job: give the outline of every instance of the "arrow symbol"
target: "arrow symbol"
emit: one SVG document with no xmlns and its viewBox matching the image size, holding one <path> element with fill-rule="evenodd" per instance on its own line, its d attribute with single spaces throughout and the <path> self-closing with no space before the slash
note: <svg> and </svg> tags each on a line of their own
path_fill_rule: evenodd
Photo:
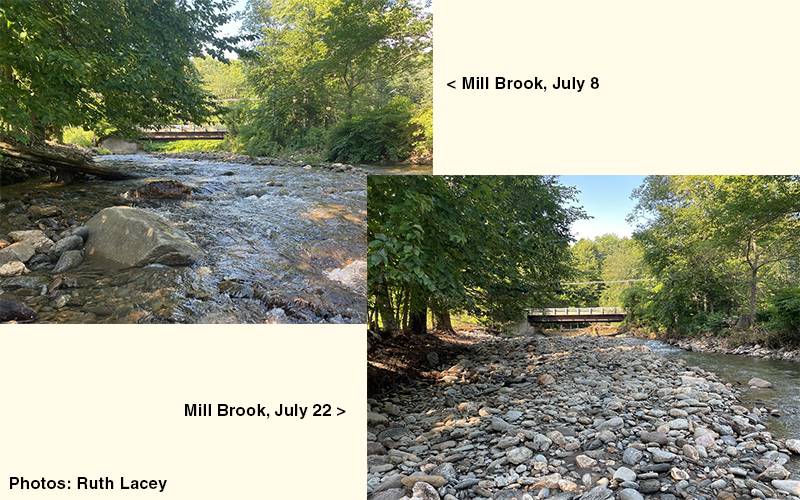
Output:
<svg viewBox="0 0 800 500">
<path fill-rule="evenodd" d="M 452 81 L 447 83 L 448 86 L 455 89 L 456 88 L 453 84 L 455 83 L 455 80 Z"/>
<path fill-rule="evenodd" d="M 337 410 L 339 410 L 339 413 L 335 416 L 339 416 L 343 414 L 344 412 L 345 414 L 345 410 L 342 409 L 337 407 Z"/>
</svg>

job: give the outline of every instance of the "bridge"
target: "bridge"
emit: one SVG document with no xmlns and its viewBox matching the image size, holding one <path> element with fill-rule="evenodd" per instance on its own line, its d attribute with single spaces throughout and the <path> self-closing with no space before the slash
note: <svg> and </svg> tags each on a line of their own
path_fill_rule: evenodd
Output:
<svg viewBox="0 0 800 500">
<path fill-rule="evenodd" d="M 620 322 L 625 319 L 627 312 L 626 308 L 608 307 L 594 307 L 572 308 L 567 307 L 565 308 L 556 308 L 528 309 L 527 316 L 528 323 L 532 326 L 541 325 L 547 323 L 557 324 L 570 323 L 578 323 L 582 322 L 595 323 L 604 322 L 608 323 L 615 322 Z"/>
<path fill-rule="evenodd" d="M 226 126 L 222 125 L 171 125 L 167 126 L 154 128 L 144 128 L 140 129 L 142 134 L 138 140 L 159 141 L 189 140 L 204 139 L 220 140 L 224 138 L 228 131 Z"/>
</svg>

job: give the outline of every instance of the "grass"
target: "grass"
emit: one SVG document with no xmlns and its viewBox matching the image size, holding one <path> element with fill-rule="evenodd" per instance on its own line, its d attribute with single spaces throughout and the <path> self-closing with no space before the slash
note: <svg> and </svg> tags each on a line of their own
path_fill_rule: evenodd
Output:
<svg viewBox="0 0 800 500">
<path fill-rule="evenodd" d="M 162 152 L 171 153 L 175 152 L 179 153 L 190 152 L 228 152 L 224 146 L 223 141 L 217 140 L 177 140 L 179 141 L 161 142 L 148 142 L 144 143 L 144 149 L 149 152 Z"/>
</svg>

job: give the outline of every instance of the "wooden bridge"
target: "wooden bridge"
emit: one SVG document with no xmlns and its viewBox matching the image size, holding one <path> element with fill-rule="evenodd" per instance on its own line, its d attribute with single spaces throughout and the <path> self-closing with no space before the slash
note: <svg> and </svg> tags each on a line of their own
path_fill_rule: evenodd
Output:
<svg viewBox="0 0 800 500">
<path fill-rule="evenodd" d="M 224 138 L 227 133 L 227 127 L 223 125 L 206 125 L 202 126 L 194 125 L 170 125 L 165 127 L 141 129 L 141 133 L 140 140 L 155 141 L 189 140 L 204 139 L 220 140 Z"/>
<path fill-rule="evenodd" d="M 548 323 L 562 324 L 565 323 L 579 323 L 620 322 L 624 320 L 627 313 L 627 309 L 614 307 L 594 307 L 572 308 L 557 308 L 529 309 L 527 316 L 528 323 L 533 326 Z"/>
</svg>

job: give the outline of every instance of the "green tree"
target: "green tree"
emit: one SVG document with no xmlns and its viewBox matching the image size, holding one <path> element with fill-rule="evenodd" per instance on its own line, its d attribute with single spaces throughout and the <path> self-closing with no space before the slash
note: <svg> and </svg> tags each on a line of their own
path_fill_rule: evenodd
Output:
<svg viewBox="0 0 800 500">
<path fill-rule="evenodd" d="M 220 58 L 224 50 L 232 50 L 237 39 L 216 37 L 217 28 L 231 17 L 225 12 L 232 4 L 232 0 L 177 0 L 173 1 L 115 0 L 109 2 L 66 0 L 4 0 L 0 8 L 0 133 L 20 140 L 39 139 L 55 134 L 67 125 L 76 125 L 97 130 L 110 125 L 124 132 L 133 130 L 134 126 L 163 124 L 176 121 L 201 122 L 215 111 L 208 93 L 201 88 L 199 77 L 189 59 L 206 53 Z"/>
<path fill-rule="evenodd" d="M 423 328 L 428 308 L 432 309 L 437 325 L 448 327 L 450 311 L 468 311 L 490 322 L 500 322 L 519 318 L 524 308 L 544 305 L 553 293 L 552 283 L 570 275 L 569 259 L 570 223 L 586 215 L 581 210 L 564 206 L 574 198 L 574 189 L 562 186 L 552 177 L 388 176 L 371 176 L 368 180 L 368 237 L 369 295 L 372 327 L 376 327 L 379 318 L 385 330 L 402 327 L 414 332 Z"/>
<path fill-rule="evenodd" d="M 247 84 L 242 62 L 238 59 L 227 61 L 222 61 L 209 57 L 194 57 L 192 61 L 201 78 L 203 88 L 217 99 L 222 100 L 237 100 L 250 97 L 250 90 Z"/>
</svg>

